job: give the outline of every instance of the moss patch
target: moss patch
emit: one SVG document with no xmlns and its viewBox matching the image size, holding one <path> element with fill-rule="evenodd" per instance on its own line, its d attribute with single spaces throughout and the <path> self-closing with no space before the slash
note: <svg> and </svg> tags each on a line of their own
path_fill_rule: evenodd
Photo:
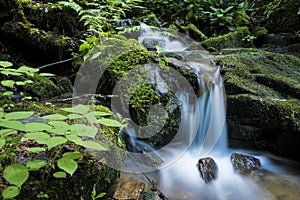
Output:
<svg viewBox="0 0 300 200">
<path fill-rule="evenodd" d="M 246 36 L 250 34 L 248 27 L 239 27 L 237 31 L 226 34 L 221 36 L 210 38 L 202 42 L 201 43 L 201 44 L 204 48 L 209 49 L 214 48 L 212 49 L 220 50 L 225 48 L 240 47 L 249 45 L 241 40 Z"/>
</svg>

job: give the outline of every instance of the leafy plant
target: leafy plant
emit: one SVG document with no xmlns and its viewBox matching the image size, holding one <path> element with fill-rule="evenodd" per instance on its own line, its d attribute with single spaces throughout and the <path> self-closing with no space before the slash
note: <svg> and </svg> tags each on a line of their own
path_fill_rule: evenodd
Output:
<svg viewBox="0 0 300 200">
<path fill-rule="evenodd" d="M 141 8 L 136 4 L 143 2 L 140 0 L 113 0 L 101 1 L 97 0 L 85 1 L 78 3 L 73 0 L 67 1 L 60 1 L 59 4 L 70 8 L 76 11 L 79 17 L 80 17 L 80 21 L 84 23 L 84 26 L 88 28 L 88 32 L 89 30 L 98 36 L 106 36 L 111 34 L 115 32 L 115 27 L 117 23 L 121 18 L 126 17 L 126 12 L 130 12 L 131 8 Z"/>
<path fill-rule="evenodd" d="M 0 76 L 2 80 L 1 82 L 1 86 L 3 86 L 4 90 L 0 92 L 0 93 L 2 97 L 1 99 L 6 99 L 11 100 L 14 94 L 19 94 L 21 98 L 21 101 L 29 100 L 33 99 L 31 98 L 33 97 L 26 95 L 26 90 L 27 86 L 33 83 L 33 81 L 29 79 L 37 75 L 44 76 L 54 76 L 53 74 L 47 73 L 38 73 L 39 69 L 37 68 L 33 68 L 26 66 L 22 66 L 16 69 L 14 68 L 12 63 L 7 61 L 0 61 L 0 74 L 3 76 Z M 14 107 L 14 103 L 11 101 L 4 105 L 4 107 Z M 17 92 L 17 88 L 22 88 L 23 91 L 19 92 Z"/>
<path fill-rule="evenodd" d="M 34 122 L 22 123 L 22 120 L 34 116 L 34 112 L 30 111 L 24 111 L 5 113 L 2 108 L 0 111 L 0 149 L 4 148 L 9 138 L 20 138 L 21 140 L 30 141 L 31 146 L 24 145 L 24 153 L 31 154 L 33 159 L 25 164 L 13 164 L 6 167 L 3 172 L 3 177 L 10 185 L 1 192 L 4 199 L 13 198 L 19 194 L 22 186 L 28 179 L 31 171 L 40 171 L 42 184 L 46 187 L 47 182 L 52 174 L 54 178 L 65 178 L 74 174 L 78 167 L 78 160 L 85 156 L 79 150 L 83 148 L 99 151 L 103 151 L 108 150 L 107 145 L 97 139 L 97 135 L 99 135 L 101 127 L 115 127 L 121 130 L 127 124 L 123 124 L 111 118 L 112 112 L 102 112 L 92 110 L 89 106 L 81 105 L 76 105 L 78 106 L 62 108 L 61 112 L 66 114 L 49 114 L 40 118 L 46 122 Z M 67 144 L 72 147 L 74 151 L 64 153 L 62 149 Z M 44 152 L 50 156 L 47 160 L 39 159 L 38 155 Z M 46 198 L 47 194 L 39 193 L 37 198 Z M 96 124 L 100 124 L 100 128 L 97 128 Z M 94 198 L 99 197 L 99 194 Z"/>
<path fill-rule="evenodd" d="M 103 192 L 97 195 L 96 188 L 96 184 L 94 184 L 93 189 L 91 195 L 92 200 L 95 200 L 103 197 L 107 194 L 104 192 Z"/>
</svg>

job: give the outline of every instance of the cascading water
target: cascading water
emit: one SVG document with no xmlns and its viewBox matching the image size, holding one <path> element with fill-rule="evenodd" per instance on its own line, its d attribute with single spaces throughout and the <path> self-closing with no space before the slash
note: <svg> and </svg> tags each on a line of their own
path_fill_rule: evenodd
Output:
<svg viewBox="0 0 300 200">
<path fill-rule="evenodd" d="M 272 195 L 254 182 L 247 178 L 234 173 L 230 159 L 231 150 L 227 148 L 226 114 L 225 103 L 225 94 L 221 74 L 220 76 L 219 68 L 208 62 L 209 55 L 200 53 L 195 58 L 195 55 L 185 63 L 197 74 L 200 89 L 198 93 L 196 101 L 191 101 L 191 97 L 188 92 L 183 91 L 179 91 L 175 94 L 181 106 L 181 125 L 177 135 L 171 143 L 160 149 L 155 149 L 143 142 L 139 141 L 134 137 L 131 138 L 132 145 L 147 149 L 147 151 L 152 152 L 159 157 L 161 164 L 158 168 L 158 177 L 156 177 L 160 190 L 171 200 L 231 200 L 273 199 Z M 143 24 L 139 41 L 147 45 L 159 45 L 163 52 L 182 52 L 189 48 L 181 41 L 172 39 L 158 31 L 155 31 Z M 218 167 L 217 179 L 207 183 L 202 179 L 199 171 L 197 165 L 199 158 L 209 157 L 213 158 Z M 136 172 L 149 172 L 141 163 L 138 157 L 134 158 L 136 159 L 126 162 L 135 164 L 126 167 L 136 168 Z M 131 132 L 131 135 L 135 135 L 133 129 L 127 128 L 127 132 Z M 155 40 L 154 44 L 149 41 Z M 155 75 L 160 79 L 159 74 Z"/>
</svg>

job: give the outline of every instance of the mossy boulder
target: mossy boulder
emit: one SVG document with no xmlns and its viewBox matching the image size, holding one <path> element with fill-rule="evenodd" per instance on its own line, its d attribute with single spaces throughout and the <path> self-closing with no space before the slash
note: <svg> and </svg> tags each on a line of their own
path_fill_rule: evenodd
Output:
<svg viewBox="0 0 300 200">
<path fill-rule="evenodd" d="M 242 39 L 249 35 L 250 35 L 250 33 L 248 27 L 241 27 L 236 30 L 238 31 L 233 32 L 220 36 L 207 39 L 200 43 L 203 47 L 209 50 L 220 50 L 226 48 L 243 47 L 251 45 Z"/>
<path fill-rule="evenodd" d="M 296 159 L 300 160 L 300 156 L 294 152 L 299 151 L 300 137 L 300 80 L 299 76 L 300 72 L 300 60 L 297 56 L 267 52 L 255 49 L 233 49 L 224 52 L 225 55 L 216 56 L 215 60 L 216 64 L 220 66 L 224 81 L 226 92 L 228 96 L 227 101 L 227 112 L 229 135 L 232 144 L 237 145 L 242 140 L 246 142 L 252 148 L 268 150 Z"/>
</svg>

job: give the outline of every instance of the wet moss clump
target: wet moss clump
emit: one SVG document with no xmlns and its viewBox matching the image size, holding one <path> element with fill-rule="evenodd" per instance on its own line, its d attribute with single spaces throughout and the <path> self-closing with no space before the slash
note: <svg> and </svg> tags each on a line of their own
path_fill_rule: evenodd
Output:
<svg viewBox="0 0 300 200">
<path fill-rule="evenodd" d="M 250 45 L 241 40 L 246 36 L 251 34 L 250 33 L 248 27 L 241 27 L 237 29 L 237 31 L 226 34 L 221 36 L 215 37 L 210 38 L 201 42 L 201 45 L 205 48 L 209 50 L 213 49 L 218 50 L 220 50 L 225 48 L 242 47 Z"/>
<path fill-rule="evenodd" d="M 268 150 L 293 159 L 300 160 L 300 156 L 294 153 L 299 151 L 300 134 L 300 80 L 299 76 L 300 72 L 300 61 L 299 57 L 285 54 L 273 53 L 255 49 L 230 49 L 224 51 L 224 55 L 219 55 L 214 58 L 215 63 L 220 66 L 224 81 L 225 88 L 227 95 L 227 121 L 229 133 L 230 143 L 233 147 L 242 147 L 246 148 L 249 144 L 249 148 Z"/>
</svg>

